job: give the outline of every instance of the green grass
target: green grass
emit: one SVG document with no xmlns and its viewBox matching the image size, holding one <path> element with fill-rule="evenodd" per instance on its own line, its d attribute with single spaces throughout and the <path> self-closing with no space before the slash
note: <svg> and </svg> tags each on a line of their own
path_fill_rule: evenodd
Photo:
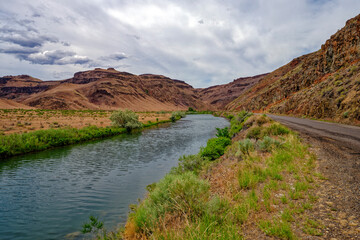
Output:
<svg viewBox="0 0 360 240">
<path fill-rule="evenodd" d="M 0 136 L 0 158 L 6 158 L 12 156 L 26 153 L 35 151 L 39 151 L 53 147 L 63 146 L 77 143 L 93 139 L 101 138 L 115 135 L 126 132 L 126 129 L 122 128 L 101 128 L 94 126 L 91 126 L 80 129 L 72 128 L 58 129 L 54 129 L 40 130 L 27 133 L 17 134 L 4 135 Z"/>
<path fill-rule="evenodd" d="M 195 155 L 193 155 L 183 156 L 179 158 L 179 163 L 177 167 L 172 168 L 171 173 L 174 174 L 182 174 L 189 171 L 189 172 L 193 172 L 194 174 L 198 175 L 202 168 L 205 162 L 205 159 L 199 154 Z"/>
<path fill-rule="evenodd" d="M 242 130 L 244 122 L 251 116 L 254 115 L 251 113 L 246 111 L 242 111 L 237 114 L 238 115 L 232 116 L 234 115 L 230 115 L 226 116 L 230 119 L 231 127 L 230 125 L 229 135 L 232 137 Z"/>
<path fill-rule="evenodd" d="M 169 174 L 164 177 L 161 181 L 157 183 L 155 188 L 137 209 L 133 216 L 137 229 L 145 233 L 149 233 L 150 229 L 155 229 L 157 225 L 163 216 L 168 213 L 177 214 L 182 214 L 186 219 L 199 218 L 205 213 L 204 210 L 209 200 L 210 194 L 209 190 L 210 186 L 206 181 L 200 179 L 190 172 L 186 172 L 179 175 Z"/>
<path fill-rule="evenodd" d="M 239 172 L 238 179 L 239 183 L 239 187 L 242 189 L 251 189 L 256 187 L 256 186 L 259 182 L 263 182 L 267 177 L 266 171 L 260 167 L 251 167 L 253 168 L 249 168 L 241 169 Z"/>
<path fill-rule="evenodd" d="M 259 224 L 261 230 L 269 236 L 273 236 L 277 237 L 281 239 L 287 239 L 289 240 L 296 239 L 296 237 L 292 231 L 291 228 L 290 224 L 288 222 L 277 219 L 275 219 L 271 221 L 262 220 Z"/>
<path fill-rule="evenodd" d="M 231 144 L 231 139 L 230 139 L 226 137 L 218 137 L 216 138 L 212 138 L 208 140 L 206 147 L 202 149 L 200 153 L 202 157 L 206 157 L 207 158 L 210 160 L 214 160 L 218 158 L 224 154 L 225 150 L 226 147 Z"/>
<path fill-rule="evenodd" d="M 322 236 L 323 234 L 321 230 L 323 227 L 320 223 L 315 220 L 310 219 L 306 219 L 306 222 L 305 220 L 303 231 L 308 234 L 314 236 Z"/>
<path fill-rule="evenodd" d="M 125 133 L 127 132 L 126 128 L 112 127 L 104 127 L 88 126 L 80 129 L 72 128 L 55 128 L 43 130 L 39 130 L 20 134 L 16 133 L 8 135 L 0 135 L 0 159 L 4 159 L 13 156 L 37 151 L 41 151 L 46 149 L 74 144 L 86 141 L 103 138 Z M 172 121 L 168 120 L 164 120 L 158 122 L 143 124 L 143 127 L 145 128 Z M 72 113 L 73 111 L 68 112 Z"/>
</svg>

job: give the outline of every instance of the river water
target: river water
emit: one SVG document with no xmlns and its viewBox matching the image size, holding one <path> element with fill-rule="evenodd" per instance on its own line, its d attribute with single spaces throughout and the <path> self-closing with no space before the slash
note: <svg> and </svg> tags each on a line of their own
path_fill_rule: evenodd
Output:
<svg viewBox="0 0 360 240">
<path fill-rule="evenodd" d="M 129 209 L 129 205 L 144 197 L 146 186 L 161 179 L 172 167 L 177 165 L 179 157 L 183 155 L 196 154 L 201 146 L 205 146 L 208 139 L 215 136 L 216 127 L 222 128 L 229 125 L 228 121 L 208 115 L 189 115 L 185 118 L 158 128 L 148 129 L 141 132 L 129 135 L 125 134 L 111 138 L 77 145 L 53 149 L 31 154 L 16 157 L 0 163 L 0 240 L 15 239 L 68 239 L 69 235 L 78 239 L 83 239 L 84 235 L 79 235 L 83 223 L 88 221 L 90 215 L 98 216 L 108 230 L 112 230 L 125 222 Z"/>
</svg>

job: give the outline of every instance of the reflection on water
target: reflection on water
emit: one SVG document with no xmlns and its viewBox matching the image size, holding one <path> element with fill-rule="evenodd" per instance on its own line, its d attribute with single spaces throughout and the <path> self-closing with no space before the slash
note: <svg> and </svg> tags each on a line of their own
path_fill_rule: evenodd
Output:
<svg viewBox="0 0 360 240">
<path fill-rule="evenodd" d="M 177 161 L 180 156 L 197 153 L 201 146 L 205 145 L 207 140 L 215 135 L 215 128 L 227 126 L 228 122 L 224 119 L 214 117 L 210 115 L 191 115 L 179 121 L 166 127 L 156 128 L 129 135 L 123 135 L 99 141 L 67 147 L 59 148 L 13 158 L 0 164 L 0 239 L 64 239 L 67 234 L 81 230 L 81 225 L 88 220 L 89 215 L 95 215 L 105 222 L 106 229 L 113 229 L 120 223 L 125 223 L 129 204 L 134 203 L 145 195 L 145 186 L 162 178 L 172 167 L 177 165 Z"/>
</svg>

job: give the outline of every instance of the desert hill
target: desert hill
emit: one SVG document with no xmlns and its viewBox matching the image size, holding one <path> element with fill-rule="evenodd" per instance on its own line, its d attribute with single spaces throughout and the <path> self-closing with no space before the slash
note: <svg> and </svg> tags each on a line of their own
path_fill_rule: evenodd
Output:
<svg viewBox="0 0 360 240">
<path fill-rule="evenodd" d="M 95 68 L 97 69 L 75 73 L 73 78 L 59 81 L 42 81 L 26 75 L 14 76 L 7 76 L 0 78 L 0 98 L 7 99 L 11 99 L 14 103 L 18 102 L 30 107 L 44 109 L 97 109 L 112 110 L 122 108 L 126 108 L 138 111 L 183 110 L 190 107 L 201 110 L 210 109 L 214 110 L 222 108 L 240 95 L 240 93 L 259 81 L 265 75 L 261 75 L 247 78 L 239 78 L 230 83 L 202 89 L 195 89 L 184 81 L 176 80 L 160 75 L 147 74 L 137 75 L 125 72 L 120 72 L 112 68 L 107 69 Z M 0 108 L 6 108 L 2 106 L 0 101 Z M 13 104 L 16 109 L 18 107 Z"/>
<path fill-rule="evenodd" d="M 259 81 L 268 74 L 263 74 L 251 77 L 238 78 L 227 84 L 213 86 L 208 88 L 196 89 L 196 91 L 199 97 L 205 104 L 209 106 L 210 109 L 221 110 L 228 104 L 237 98 L 240 94 L 248 89 L 255 84 L 259 82 Z"/>
<path fill-rule="evenodd" d="M 196 95 L 194 88 L 182 81 L 174 80 L 164 76 L 148 74 L 140 75 L 139 76 L 124 72 L 119 72 L 112 68 L 104 69 L 96 68 L 98 69 L 88 71 L 75 73 L 73 78 L 60 81 L 43 81 L 26 76 L 7 76 L 0 79 L 0 97 L 23 103 L 31 107 L 46 109 L 112 109 L 127 108 L 138 111 L 176 110 L 191 107 L 202 109 L 206 107 Z"/>
<path fill-rule="evenodd" d="M 19 103 L 9 99 L 4 99 L 0 98 L 0 103 L 1 109 L 35 109 L 32 107 L 28 106 L 21 103 Z"/>
<path fill-rule="evenodd" d="M 227 105 L 225 109 L 232 110 L 238 110 L 243 109 L 259 111 L 267 111 L 273 113 L 303 115 L 319 118 L 328 118 L 342 121 L 347 119 L 360 121 L 360 21 L 360 15 L 347 21 L 345 27 L 340 30 L 322 45 L 319 51 L 296 58 L 286 65 L 272 72 L 263 78 L 256 84 L 242 94 L 235 100 Z"/>
</svg>

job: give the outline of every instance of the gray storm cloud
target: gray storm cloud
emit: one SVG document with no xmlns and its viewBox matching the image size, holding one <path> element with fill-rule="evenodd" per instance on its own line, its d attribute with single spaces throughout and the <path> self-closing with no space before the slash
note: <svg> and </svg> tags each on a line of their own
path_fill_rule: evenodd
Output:
<svg viewBox="0 0 360 240">
<path fill-rule="evenodd" d="M 56 77 L 65 76 L 72 72 L 81 71 L 96 67 L 119 67 L 121 71 L 128 71 L 136 74 L 147 73 L 162 74 L 174 78 L 184 80 L 196 87 L 202 87 L 229 82 L 238 77 L 253 75 L 271 71 L 299 56 L 319 49 L 322 43 L 345 24 L 346 20 L 357 15 L 360 8 L 360 0 L 299 0 L 295 1 L 273 0 L 227 0 L 171 1 L 167 0 L 149 1 L 142 0 L 128 1 L 103 0 L 100 5 L 98 0 L 81 1 L 77 0 L 49 1 L 34 0 L 30 1 L 13 0 L 3 2 L 0 12 L 0 72 L 4 75 L 29 74 L 39 78 L 51 79 L 55 71 Z"/>
</svg>

